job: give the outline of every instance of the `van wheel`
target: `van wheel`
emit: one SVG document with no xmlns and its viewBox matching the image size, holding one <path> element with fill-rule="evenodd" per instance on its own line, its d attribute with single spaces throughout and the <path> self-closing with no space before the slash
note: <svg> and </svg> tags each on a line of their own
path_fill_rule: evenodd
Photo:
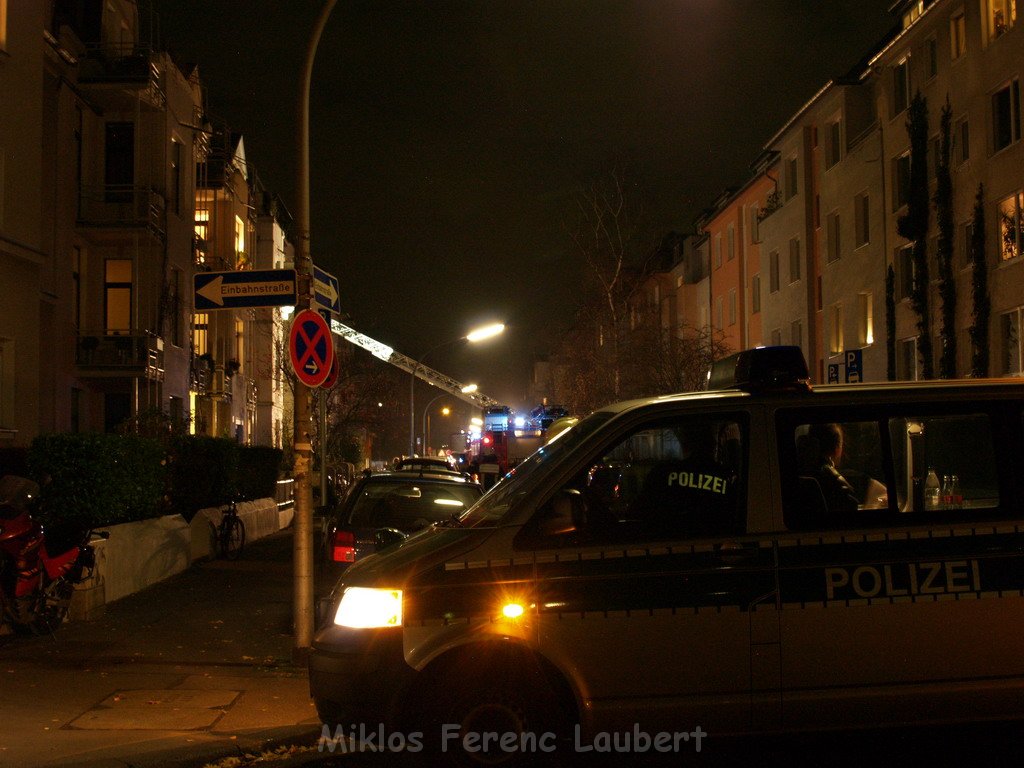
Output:
<svg viewBox="0 0 1024 768">
<path fill-rule="evenodd" d="M 488 646 L 447 662 L 431 676 L 429 685 L 420 691 L 419 704 L 425 714 L 424 755 L 432 765 L 445 764 L 462 768 L 538 766 L 551 766 L 568 757 L 572 725 L 578 719 L 553 673 L 539 659 L 525 652 L 496 646 Z"/>
</svg>

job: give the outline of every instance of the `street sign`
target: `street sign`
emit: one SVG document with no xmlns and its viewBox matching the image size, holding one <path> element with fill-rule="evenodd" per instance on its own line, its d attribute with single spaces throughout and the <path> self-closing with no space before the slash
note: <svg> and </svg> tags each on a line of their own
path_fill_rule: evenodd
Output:
<svg viewBox="0 0 1024 768">
<path fill-rule="evenodd" d="M 829 384 L 839 383 L 839 363 L 828 363 L 827 382 Z"/>
<path fill-rule="evenodd" d="M 194 274 L 194 307 L 196 311 L 203 311 L 252 307 L 294 306 L 296 302 L 296 274 L 294 269 L 275 269 L 271 270 L 251 270 L 216 272 L 202 272 Z"/>
<path fill-rule="evenodd" d="M 860 348 L 853 350 L 847 350 L 844 355 L 845 359 L 845 382 L 850 383 L 863 382 L 863 352 Z"/>
<path fill-rule="evenodd" d="M 318 387 L 329 377 L 334 356 L 333 351 L 333 342 L 329 327 L 318 313 L 312 310 L 306 309 L 297 313 L 292 323 L 289 338 L 289 348 L 291 361 L 296 374 L 301 382 L 310 387 Z"/>
<path fill-rule="evenodd" d="M 313 282 L 315 301 L 321 306 L 332 312 L 340 314 L 340 283 L 336 277 L 314 265 L 313 270 Z"/>
</svg>

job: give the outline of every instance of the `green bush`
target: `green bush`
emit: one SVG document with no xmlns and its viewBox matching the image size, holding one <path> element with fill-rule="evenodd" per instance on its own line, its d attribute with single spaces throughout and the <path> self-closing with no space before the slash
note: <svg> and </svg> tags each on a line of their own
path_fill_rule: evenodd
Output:
<svg viewBox="0 0 1024 768">
<path fill-rule="evenodd" d="M 274 496 L 282 455 L 281 450 L 259 446 L 243 446 L 229 439 L 200 436 L 185 436 L 174 441 L 170 469 L 171 506 L 189 520 L 200 509 L 224 504 L 233 499 L 248 500 Z"/>
<path fill-rule="evenodd" d="M 241 498 L 249 500 L 260 498 L 275 497 L 277 483 L 284 453 L 279 449 L 263 446 L 240 446 L 240 456 L 238 464 L 238 491 Z"/>
<path fill-rule="evenodd" d="M 165 492 L 167 475 L 164 450 L 157 441 L 148 438 L 103 434 L 67 434 L 42 435 L 33 440 L 28 457 L 28 467 L 31 477 L 44 482 L 38 514 L 43 523 L 59 529 L 83 529 L 149 518 L 166 513 Z"/>
</svg>

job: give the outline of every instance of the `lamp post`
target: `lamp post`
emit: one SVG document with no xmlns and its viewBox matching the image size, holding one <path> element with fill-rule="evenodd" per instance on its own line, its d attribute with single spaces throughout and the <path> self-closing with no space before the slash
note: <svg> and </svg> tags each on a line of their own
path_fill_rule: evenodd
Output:
<svg viewBox="0 0 1024 768">
<path fill-rule="evenodd" d="M 422 432 L 423 436 L 423 445 L 425 451 L 429 442 L 429 415 L 430 407 L 435 402 L 443 397 L 447 396 L 447 393 L 442 393 L 433 398 L 426 406 L 423 413 L 423 428 Z M 444 410 L 448 411 L 447 406 Z"/>
<path fill-rule="evenodd" d="M 293 609 L 294 633 L 293 656 L 298 660 L 304 659 L 312 643 L 314 624 L 314 609 L 311 462 L 311 415 L 309 387 L 297 381 L 294 393 L 294 427 L 293 432 L 295 495 L 295 509 L 293 543 L 294 574 Z M 311 34 L 301 72 L 297 116 L 297 156 L 295 269 L 297 278 L 297 298 L 296 311 L 309 308 L 311 303 L 312 271 L 310 251 L 309 170 L 309 100 L 313 64 L 318 42 L 337 0 L 326 0 Z"/>
<path fill-rule="evenodd" d="M 475 343 L 488 339 L 503 333 L 505 326 L 499 322 L 477 328 L 466 335 L 445 341 L 430 348 L 417 360 L 411 373 L 410 388 L 410 403 L 409 456 L 415 455 L 415 414 L 414 399 L 416 375 L 423 365 L 424 360 L 432 353 L 439 349 L 464 341 Z"/>
</svg>

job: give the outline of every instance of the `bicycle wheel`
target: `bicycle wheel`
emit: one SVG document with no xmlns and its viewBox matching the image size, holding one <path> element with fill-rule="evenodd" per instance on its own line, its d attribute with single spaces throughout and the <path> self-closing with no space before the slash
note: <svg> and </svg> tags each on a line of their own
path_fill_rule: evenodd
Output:
<svg viewBox="0 0 1024 768">
<path fill-rule="evenodd" d="M 220 537 L 221 556 L 230 560 L 236 559 L 244 547 L 245 537 L 245 530 L 243 521 L 235 516 L 224 517 L 221 524 Z"/>
</svg>

